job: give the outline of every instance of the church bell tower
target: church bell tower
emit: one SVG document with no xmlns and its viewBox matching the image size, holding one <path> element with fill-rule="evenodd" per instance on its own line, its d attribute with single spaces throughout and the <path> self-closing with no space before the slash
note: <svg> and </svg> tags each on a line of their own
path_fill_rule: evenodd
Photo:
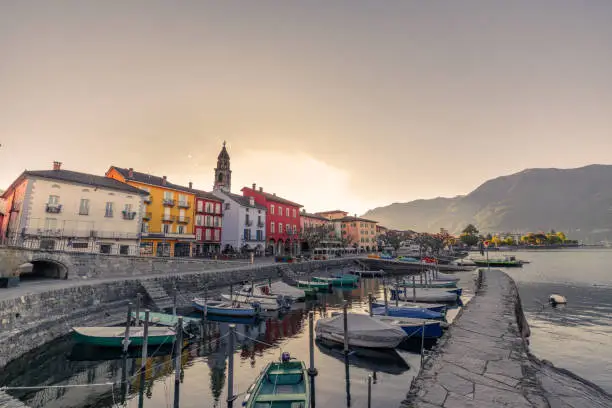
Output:
<svg viewBox="0 0 612 408">
<path fill-rule="evenodd" d="M 231 181 L 230 158 L 226 148 L 226 143 L 224 140 L 221 151 L 218 156 L 217 165 L 215 169 L 215 177 L 213 189 L 216 190 L 220 190 L 226 192 L 231 192 Z"/>
</svg>

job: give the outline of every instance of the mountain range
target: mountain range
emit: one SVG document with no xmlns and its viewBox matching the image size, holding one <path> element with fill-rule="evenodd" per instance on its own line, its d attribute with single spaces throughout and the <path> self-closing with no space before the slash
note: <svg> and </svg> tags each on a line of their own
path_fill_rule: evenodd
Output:
<svg viewBox="0 0 612 408">
<path fill-rule="evenodd" d="M 472 223 L 482 232 L 531 232 L 556 230 L 566 232 L 569 238 L 595 242 L 612 236 L 612 165 L 591 165 L 573 169 L 540 168 L 529 169 L 507 176 L 503 176 L 487 181 L 467 195 L 447 198 L 422 199 L 404 203 L 397 203 L 369 210 L 363 216 L 380 222 L 384 226 L 395 229 L 408 229 L 424 232 L 436 232 L 445 227 L 450 233 L 459 233 L 467 224 Z"/>
</svg>

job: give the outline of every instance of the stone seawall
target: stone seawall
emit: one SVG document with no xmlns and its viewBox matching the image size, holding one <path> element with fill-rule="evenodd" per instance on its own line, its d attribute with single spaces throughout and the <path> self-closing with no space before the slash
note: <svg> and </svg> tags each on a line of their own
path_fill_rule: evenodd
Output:
<svg viewBox="0 0 612 408">
<path fill-rule="evenodd" d="M 193 296 L 202 294 L 205 287 L 213 291 L 222 287 L 250 280 L 265 280 L 269 278 L 279 279 L 280 273 L 277 263 L 223 270 L 146 276 L 140 278 L 126 277 L 101 281 L 65 282 L 65 287 L 54 287 L 47 290 L 39 285 L 36 291 L 28 292 L 27 287 L 9 289 L 14 296 L 3 296 L 0 300 L 0 369 L 10 361 L 39 346 L 68 333 L 71 327 L 115 324 L 125 321 L 128 301 L 135 302 L 137 294 L 142 294 L 146 304 L 147 298 L 146 293 L 141 284 L 141 279 L 154 279 L 171 294 L 175 286 L 179 294 L 179 302 L 188 303 Z M 292 270 L 299 272 L 344 266 L 351 260 L 338 260 L 306 262 L 291 265 Z M 56 286 L 58 281 L 52 281 Z"/>
<path fill-rule="evenodd" d="M 516 283 L 506 274 L 498 270 L 487 271 L 479 270 L 480 289 L 445 335 L 412 384 L 406 400 L 402 402 L 402 408 L 469 408 L 478 407 L 547 408 L 597 408 L 612 407 L 612 397 L 597 386 L 565 370 L 558 369 L 550 364 L 539 360 L 528 351 L 529 326 L 523 313 Z"/>
</svg>

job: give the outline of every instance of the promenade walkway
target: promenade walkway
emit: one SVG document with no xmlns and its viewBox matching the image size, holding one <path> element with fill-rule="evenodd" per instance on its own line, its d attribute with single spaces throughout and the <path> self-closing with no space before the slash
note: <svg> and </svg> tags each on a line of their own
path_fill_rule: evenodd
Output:
<svg viewBox="0 0 612 408">
<path fill-rule="evenodd" d="M 402 408 L 490 408 L 494 407 L 529 408 L 612 408 L 612 397 L 598 387 L 570 373 L 539 361 L 529 353 L 520 332 L 529 333 L 520 306 L 516 285 L 504 272 L 497 270 L 485 271 L 482 287 L 451 328 L 432 358 L 427 361 L 425 366 L 415 380 L 406 400 L 402 404 Z"/>
</svg>

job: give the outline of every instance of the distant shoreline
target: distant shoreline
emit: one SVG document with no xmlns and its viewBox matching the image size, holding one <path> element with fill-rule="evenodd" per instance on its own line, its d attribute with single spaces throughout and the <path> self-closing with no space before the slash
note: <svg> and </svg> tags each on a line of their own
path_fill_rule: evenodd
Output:
<svg viewBox="0 0 612 408">
<path fill-rule="evenodd" d="M 488 251 L 492 252 L 517 251 L 553 251 L 564 250 L 587 249 L 612 249 L 612 248 L 602 245 L 596 244 L 598 245 L 559 245 L 537 246 L 506 246 L 495 248 L 497 247 L 488 248 Z M 480 252 L 480 249 L 469 249 L 469 252 Z"/>
</svg>

